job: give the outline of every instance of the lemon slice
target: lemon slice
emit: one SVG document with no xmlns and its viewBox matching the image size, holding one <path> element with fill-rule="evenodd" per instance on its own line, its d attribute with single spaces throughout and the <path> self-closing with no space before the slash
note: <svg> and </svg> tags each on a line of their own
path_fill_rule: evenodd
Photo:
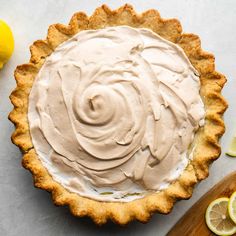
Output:
<svg viewBox="0 0 236 236">
<path fill-rule="evenodd" d="M 233 137 L 233 138 L 230 145 L 229 150 L 225 153 L 228 155 L 234 157 L 236 157 L 236 137 Z"/>
<path fill-rule="evenodd" d="M 228 209 L 229 215 L 233 222 L 236 224 L 236 192 L 234 192 L 231 196 L 229 202 Z"/>
<path fill-rule="evenodd" d="M 217 235 L 233 235 L 236 231 L 236 225 L 231 219 L 229 215 L 228 210 L 229 198 L 222 197 L 224 198 L 219 198 L 210 203 L 206 211 L 205 217 L 208 228 Z"/>
<path fill-rule="evenodd" d="M 13 35 L 10 28 L 4 21 L 0 20 L 0 69 L 2 68 L 5 63 L 9 60 L 13 52 L 14 48 L 14 40 Z"/>
</svg>

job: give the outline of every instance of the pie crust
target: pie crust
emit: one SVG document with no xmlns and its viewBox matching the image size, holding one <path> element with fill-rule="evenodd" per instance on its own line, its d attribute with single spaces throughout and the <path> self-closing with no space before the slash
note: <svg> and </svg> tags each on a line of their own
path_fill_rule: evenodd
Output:
<svg viewBox="0 0 236 236">
<path fill-rule="evenodd" d="M 88 216 L 92 218 L 95 223 L 100 225 L 106 223 L 109 219 L 121 225 L 124 225 L 131 221 L 136 219 L 144 223 L 148 221 L 154 212 L 165 214 L 170 212 L 176 200 L 187 199 L 191 197 L 194 185 L 208 176 L 210 164 L 219 157 L 221 150 L 219 143 L 219 139 L 225 131 L 225 128 L 222 116 L 227 107 L 227 103 L 221 95 L 221 90 L 226 80 L 225 76 L 215 71 L 214 56 L 202 50 L 199 37 L 193 34 L 188 34 L 182 33 L 182 29 L 178 20 L 174 19 L 162 19 L 157 11 L 152 9 L 141 14 L 137 14 L 131 5 L 127 4 L 116 10 L 111 10 L 108 6 L 104 5 L 96 9 L 91 18 L 82 12 L 75 13 L 71 19 L 69 25 L 56 24 L 49 26 L 47 39 L 35 41 L 30 48 L 31 56 L 29 63 L 17 66 L 14 74 L 16 80 L 17 86 L 10 96 L 14 108 L 9 115 L 9 119 L 13 122 L 16 128 L 12 136 L 12 142 L 18 146 L 24 154 L 22 162 L 23 166 L 32 172 L 35 187 L 40 188 L 52 193 L 53 202 L 57 205 L 68 205 L 73 215 L 79 217 Z M 201 84 L 200 94 L 204 103 L 206 112 L 204 127 L 200 128 L 196 134 L 194 140 L 195 147 L 192 159 L 177 181 L 173 182 L 167 189 L 147 195 L 146 197 L 125 203 L 121 202 L 102 202 L 90 199 L 68 191 L 60 184 L 54 181 L 39 159 L 32 144 L 27 116 L 28 108 L 28 97 L 35 78 L 46 59 L 54 50 L 57 46 L 82 30 L 103 28 L 109 26 L 117 26 L 120 25 L 127 25 L 133 27 L 140 27 L 150 29 L 164 38 L 179 45 L 185 52 L 195 69 L 199 72 Z"/>
</svg>

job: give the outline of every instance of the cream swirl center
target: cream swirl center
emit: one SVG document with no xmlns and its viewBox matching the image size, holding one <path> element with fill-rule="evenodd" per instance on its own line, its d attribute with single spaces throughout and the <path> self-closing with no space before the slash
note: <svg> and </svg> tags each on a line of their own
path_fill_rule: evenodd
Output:
<svg viewBox="0 0 236 236">
<path fill-rule="evenodd" d="M 117 201 L 129 201 L 133 199 L 143 197 L 148 191 L 157 191 L 166 187 L 179 176 L 188 163 L 193 137 L 204 117 L 204 108 L 199 93 L 199 79 L 196 72 L 180 47 L 165 40 L 148 29 L 136 29 L 124 26 L 95 30 L 82 31 L 61 45 L 47 58 L 34 83 L 29 98 L 29 109 L 28 116 L 32 140 L 36 151 L 43 164 L 55 180 L 59 182 L 66 188 L 81 195 L 100 200 Z"/>
</svg>

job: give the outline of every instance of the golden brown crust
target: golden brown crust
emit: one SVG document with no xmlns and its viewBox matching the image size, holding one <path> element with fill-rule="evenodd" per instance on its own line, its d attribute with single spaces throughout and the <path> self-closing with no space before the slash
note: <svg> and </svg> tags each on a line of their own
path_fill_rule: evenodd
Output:
<svg viewBox="0 0 236 236">
<path fill-rule="evenodd" d="M 140 15 L 135 12 L 131 5 L 127 4 L 112 12 L 106 5 L 97 8 L 91 17 L 87 17 L 84 13 L 80 12 L 73 15 L 68 26 L 57 24 L 50 26 L 46 40 L 38 40 L 30 47 L 31 55 L 30 62 L 17 67 L 15 71 L 15 78 L 17 83 L 17 87 L 12 93 L 10 98 L 15 109 L 10 113 L 9 118 L 15 125 L 16 129 L 12 136 L 12 141 L 23 151 L 24 155 L 22 163 L 24 167 L 32 172 L 34 179 L 35 186 L 39 188 L 44 189 L 52 193 L 53 202 L 57 205 L 68 205 L 73 215 L 80 217 L 87 216 L 91 217 L 96 224 L 104 224 L 109 219 L 119 224 L 124 225 L 135 219 L 146 223 L 154 212 L 166 214 L 170 212 L 176 200 L 190 198 L 195 184 L 208 176 L 209 165 L 220 155 L 221 150 L 218 142 L 225 130 L 222 116 L 227 107 L 227 103 L 221 95 L 221 90 L 226 80 L 224 76 L 215 71 L 214 56 L 206 52 L 202 51 L 199 37 L 192 34 L 182 34 L 182 29 L 178 20 L 174 19 L 163 20 L 156 10 L 148 10 Z M 194 156 L 191 162 L 178 180 L 170 185 L 167 189 L 147 196 L 141 199 L 126 203 L 121 203 L 101 202 L 89 199 L 68 191 L 55 181 L 51 177 L 38 158 L 31 141 L 27 117 L 28 101 L 28 96 L 32 86 L 34 79 L 44 62 L 46 57 L 50 55 L 57 46 L 75 34 L 82 30 L 103 28 L 107 26 L 115 26 L 118 25 L 128 25 L 132 27 L 140 27 L 149 28 L 164 38 L 178 44 L 183 49 L 193 65 L 197 69 L 200 74 L 201 84 L 201 96 L 205 104 L 206 112 L 205 126 L 199 130 L 194 140 L 195 146 Z"/>
</svg>

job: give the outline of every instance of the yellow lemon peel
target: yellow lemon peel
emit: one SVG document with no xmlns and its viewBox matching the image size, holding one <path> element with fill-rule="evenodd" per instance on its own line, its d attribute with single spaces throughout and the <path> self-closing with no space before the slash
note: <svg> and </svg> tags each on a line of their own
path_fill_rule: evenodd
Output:
<svg viewBox="0 0 236 236">
<path fill-rule="evenodd" d="M 10 28 L 4 21 L 0 20 L 0 69 L 2 68 L 5 63 L 9 60 L 13 52 L 14 48 L 14 40 L 12 32 Z"/>
</svg>

